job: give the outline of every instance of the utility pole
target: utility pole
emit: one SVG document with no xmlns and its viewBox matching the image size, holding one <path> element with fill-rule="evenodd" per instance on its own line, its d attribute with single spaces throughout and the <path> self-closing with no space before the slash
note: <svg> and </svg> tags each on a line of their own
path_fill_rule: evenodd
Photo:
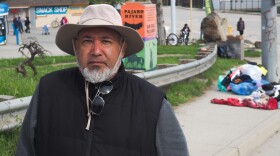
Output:
<svg viewBox="0 0 280 156">
<path fill-rule="evenodd" d="M 269 82 L 274 82 L 278 83 L 280 79 L 280 69 L 279 54 L 276 52 L 278 51 L 277 46 L 277 17 L 277 7 L 275 4 L 275 0 L 262 0 L 261 3 L 261 27 L 262 35 L 261 33 L 262 45 L 262 64 L 268 71 L 266 77 Z"/>
<path fill-rule="evenodd" d="M 162 0 L 156 0 L 157 20 L 157 26 L 158 30 L 157 28 L 158 34 L 158 45 L 165 45 L 166 43 L 166 34 L 164 26 L 163 12 L 162 7 Z"/>
<path fill-rule="evenodd" d="M 176 33 L 176 0 L 171 0 L 171 33 L 177 34 Z"/>
<path fill-rule="evenodd" d="M 192 32 L 192 0 L 190 0 L 190 29 Z M 192 37 L 192 33 L 190 33 L 190 38 L 189 38 L 191 41 Z"/>
</svg>

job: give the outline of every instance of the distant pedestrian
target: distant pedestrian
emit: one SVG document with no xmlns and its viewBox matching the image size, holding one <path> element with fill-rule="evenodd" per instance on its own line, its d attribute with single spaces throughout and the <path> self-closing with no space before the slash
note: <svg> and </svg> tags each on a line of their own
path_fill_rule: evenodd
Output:
<svg viewBox="0 0 280 156">
<path fill-rule="evenodd" d="M 237 29 L 239 32 L 241 36 L 243 35 L 245 27 L 245 24 L 241 17 L 240 17 L 238 22 L 237 23 Z"/>
<path fill-rule="evenodd" d="M 188 25 L 189 24 L 184 24 L 184 26 L 181 30 L 180 32 L 182 32 L 180 33 L 186 35 L 187 39 L 189 36 L 189 34 L 191 31 Z"/>
<path fill-rule="evenodd" d="M 65 15 L 63 18 L 62 16 L 61 22 L 61 26 L 62 26 L 68 23 L 68 20 Z"/>
<path fill-rule="evenodd" d="M 30 23 L 29 17 L 28 18 L 27 16 L 24 24 L 26 28 L 25 31 L 26 33 L 30 33 L 30 27 L 31 21 Z"/>
<path fill-rule="evenodd" d="M 13 22 L 14 36 L 15 34 L 15 32 L 18 31 L 18 24 L 17 19 L 18 18 L 14 17 Z"/>
<path fill-rule="evenodd" d="M 18 29 L 20 32 L 21 34 L 23 31 L 23 26 L 20 16 L 19 16 L 17 20 L 18 25 Z"/>
<path fill-rule="evenodd" d="M 50 34 L 49 30 L 49 26 L 47 24 L 43 26 L 42 29 L 42 35 L 49 35 Z"/>
<path fill-rule="evenodd" d="M 187 44 L 189 39 L 189 35 L 191 31 L 188 25 L 189 24 L 184 24 L 184 27 L 180 30 L 181 34 L 179 35 L 184 37 L 184 40 L 187 40 L 187 42 L 184 42 Z"/>
</svg>

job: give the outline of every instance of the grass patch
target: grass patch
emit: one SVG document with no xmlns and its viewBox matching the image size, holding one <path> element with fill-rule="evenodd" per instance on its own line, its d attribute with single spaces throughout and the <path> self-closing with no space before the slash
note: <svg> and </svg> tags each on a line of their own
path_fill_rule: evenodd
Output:
<svg viewBox="0 0 280 156">
<path fill-rule="evenodd" d="M 244 52 L 244 56 L 247 57 L 261 57 L 262 56 L 262 52 L 253 50 L 245 50 Z"/>
<path fill-rule="evenodd" d="M 26 67 L 27 72 L 27 76 L 25 77 L 18 73 L 16 73 L 15 69 L 11 68 L 0 69 L 0 78 L 1 76 L 0 83 L 1 85 L 0 90 L 0 94 L 5 95 L 11 95 L 17 97 L 17 98 L 24 97 L 32 95 L 40 78 L 44 75 L 53 71 L 54 71 L 70 67 L 76 65 L 71 64 L 69 65 L 63 65 L 51 66 L 53 65 L 47 66 L 37 66 L 38 74 L 35 76 L 33 76 L 33 73 L 29 67 Z"/>
<path fill-rule="evenodd" d="M 241 65 L 245 63 L 246 62 L 237 59 L 233 59 L 217 58 L 217 59 L 213 66 L 201 74 L 191 78 L 184 81 L 175 83 L 170 85 L 166 92 L 167 96 L 168 99 L 173 106 L 177 106 L 180 104 L 190 101 L 192 98 L 201 96 L 207 88 L 213 84 L 218 78 L 219 75 L 225 75 L 225 72 L 233 67 Z"/>
<path fill-rule="evenodd" d="M 179 60 L 182 59 L 190 59 L 195 57 L 191 56 L 168 56 L 166 57 L 158 57 L 158 64 L 179 64 Z"/>
<path fill-rule="evenodd" d="M 76 61 L 75 57 L 68 55 L 70 56 L 45 56 L 44 58 L 36 57 L 35 58 L 32 62 L 36 67 L 39 66 L 51 65 L 65 63 L 69 63 L 74 62 Z M 22 58 L 8 59 L 0 59 L 0 69 L 3 68 L 14 68 L 20 63 L 27 59 L 23 57 Z"/>
<path fill-rule="evenodd" d="M 14 156 L 15 154 L 16 144 L 17 146 L 18 135 L 20 131 L 20 129 L 18 128 L 16 128 L 10 131 L 8 131 L 4 133 L 0 134 L 0 155 L 3 156 Z"/>
<path fill-rule="evenodd" d="M 204 92 L 202 92 L 207 86 L 202 83 L 197 79 L 193 78 L 184 81 L 173 84 L 170 87 L 167 91 L 167 97 L 170 102 L 172 105 L 173 106 L 177 106 L 188 101 L 193 97 L 199 96 Z M 193 85 L 188 85 L 191 84 Z"/>
<path fill-rule="evenodd" d="M 189 56 L 193 58 L 196 54 L 198 50 L 199 47 L 200 49 L 200 47 L 199 43 L 195 43 L 191 45 L 174 46 L 158 46 L 158 47 L 157 51 L 158 55 L 169 54 L 184 54 Z"/>
</svg>

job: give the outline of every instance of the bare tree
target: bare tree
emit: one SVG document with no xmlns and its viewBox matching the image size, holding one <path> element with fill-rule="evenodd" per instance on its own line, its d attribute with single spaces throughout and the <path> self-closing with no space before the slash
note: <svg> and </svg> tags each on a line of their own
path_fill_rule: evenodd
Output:
<svg viewBox="0 0 280 156">
<path fill-rule="evenodd" d="M 166 45 L 166 33 L 164 25 L 163 15 L 162 4 L 162 0 L 156 0 L 156 4 L 157 16 L 157 21 L 158 37 L 157 35 L 158 39 L 158 44 L 161 45 Z"/>
<path fill-rule="evenodd" d="M 37 55 L 42 58 L 44 58 L 46 52 L 49 52 L 40 45 L 35 37 L 31 37 L 27 38 L 27 41 L 24 41 L 27 43 L 22 44 L 19 49 L 19 52 L 23 54 L 22 55 L 26 56 L 27 59 L 22 62 L 19 63 L 15 69 L 16 69 L 16 72 L 20 73 L 25 77 L 27 74 L 27 70 L 26 72 L 25 66 L 28 65 L 33 71 L 34 75 L 38 74 L 37 73 L 36 67 L 34 66 L 32 62 L 35 58 L 36 54 Z M 25 51 L 26 48 L 29 51 Z M 30 56 L 28 56 L 28 54 L 29 52 Z"/>
</svg>

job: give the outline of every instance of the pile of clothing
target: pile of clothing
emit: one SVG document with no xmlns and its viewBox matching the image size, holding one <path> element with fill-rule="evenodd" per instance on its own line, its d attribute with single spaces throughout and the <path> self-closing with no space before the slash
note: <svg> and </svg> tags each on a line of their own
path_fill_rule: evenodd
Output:
<svg viewBox="0 0 280 156">
<path fill-rule="evenodd" d="M 280 108 L 280 86 L 276 83 L 271 83 L 264 79 L 265 74 L 266 76 L 267 70 L 263 66 L 259 65 L 246 64 L 236 68 L 231 69 L 226 76 L 219 76 L 218 83 L 218 89 L 221 91 L 231 91 L 236 94 L 241 95 L 249 95 L 246 97 L 241 99 L 237 98 L 233 98 L 221 99 L 215 98 L 211 100 L 211 103 L 220 104 L 224 104 L 234 106 L 243 106 L 261 109 L 271 110 Z"/>
<path fill-rule="evenodd" d="M 218 81 L 218 89 L 221 91 L 226 91 L 224 92 L 231 91 L 235 93 L 235 94 L 242 95 L 249 95 L 254 91 L 255 91 L 264 84 L 269 84 L 269 82 L 262 77 L 266 75 L 267 71 L 264 67 L 260 65 L 245 64 L 236 68 L 232 68 L 225 77 L 221 75 L 219 76 Z"/>
</svg>

